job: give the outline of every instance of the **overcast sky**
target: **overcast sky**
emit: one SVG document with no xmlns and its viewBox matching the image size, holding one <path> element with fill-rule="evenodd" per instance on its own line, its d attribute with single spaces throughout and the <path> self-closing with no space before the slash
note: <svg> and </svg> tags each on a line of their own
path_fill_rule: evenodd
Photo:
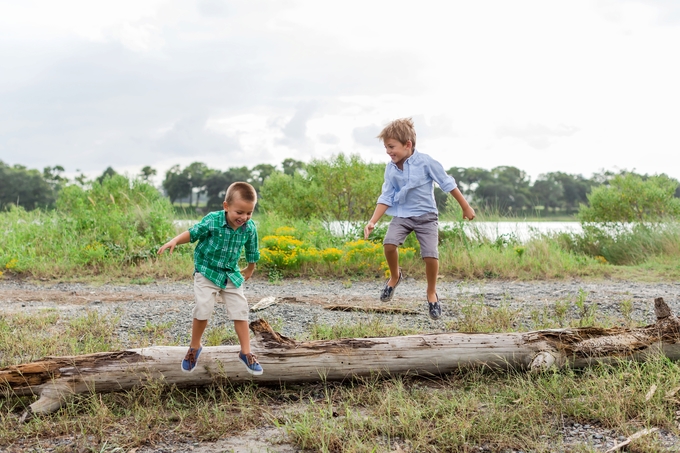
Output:
<svg viewBox="0 0 680 453">
<path fill-rule="evenodd" d="M 375 135 L 392 119 L 409 116 L 415 119 L 418 149 L 440 160 L 445 168 L 511 165 L 527 171 L 533 180 L 543 172 L 562 171 L 588 176 L 602 169 L 623 169 L 680 176 L 680 0 L 396 1 L 237 1 L 203 0 L 106 1 L 0 0 L 0 161 L 39 169 L 59 164 L 72 176 L 78 170 L 95 177 L 108 166 L 133 175 L 149 164 L 162 175 L 169 167 L 199 161 L 218 169 L 267 163 L 278 166 L 285 157 L 305 161 L 356 152 L 372 163 L 389 161 Z"/>
</svg>

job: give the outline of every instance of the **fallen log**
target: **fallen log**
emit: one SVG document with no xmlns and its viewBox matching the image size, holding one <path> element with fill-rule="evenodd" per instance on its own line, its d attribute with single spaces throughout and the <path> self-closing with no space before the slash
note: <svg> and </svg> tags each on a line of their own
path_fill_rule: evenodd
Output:
<svg viewBox="0 0 680 453">
<path fill-rule="evenodd" d="M 354 312 L 379 313 L 390 314 L 420 314 L 421 312 L 415 310 L 397 307 L 373 306 L 362 306 L 340 305 L 328 305 L 323 308 L 331 311 Z"/>
<path fill-rule="evenodd" d="M 237 357 L 238 346 L 204 347 L 197 367 L 193 373 L 183 373 L 179 367 L 187 347 L 152 347 L 68 357 L 49 357 L 33 362 L 0 369 L 0 382 L 16 395 L 36 395 L 40 398 L 31 405 L 23 418 L 56 410 L 73 394 L 88 392 L 108 392 L 124 390 L 155 380 L 180 387 L 202 386 L 217 382 L 256 382 L 266 384 L 328 380 L 342 380 L 361 376 L 409 374 L 424 375 L 441 375 L 461 367 L 474 366 L 543 370 L 553 366 L 583 367 L 594 363 L 624 360 L 644 360 L 650 354 L 664 354 L 671 359 L 680 359 L 680 320 L 674 315 L 661 297 L 654 300 L 657 323 L 641 328 L 574 328 L 545 330 L 520 333 L 446 333 L 377 338 L 356 338 L 300 342 L 285 337 L 272 330 L 266 321 L 260 319 L 250 324 L 255 335 L 254 348 L 265 371 L 262 376 L 254 377 L 247 373 Z"/>
</svg>

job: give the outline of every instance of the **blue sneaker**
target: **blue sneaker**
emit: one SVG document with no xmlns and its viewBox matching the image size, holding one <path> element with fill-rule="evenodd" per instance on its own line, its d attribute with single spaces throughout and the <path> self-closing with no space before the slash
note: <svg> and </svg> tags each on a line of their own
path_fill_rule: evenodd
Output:
<svg viewBox="0 0 680 453">
<path fill-rule="evenodd" d="M 202 345 L 198 349 L 190 348 L 186 354 L 181 364 L 181 368 L 183 372 L 189 373 L 194 371 L 196 367 L 199 356 L 202 350 Z"/>
<path fill-rule="evenodd" d="M 257 360 L 257 358 L 253 353 L 244 354 L 241 352 L 239 352 L 239 358 L 241 362 L 245 365 L 248 372 L 253 375 L 263 375 L 263 369 Z"/>
</svg>

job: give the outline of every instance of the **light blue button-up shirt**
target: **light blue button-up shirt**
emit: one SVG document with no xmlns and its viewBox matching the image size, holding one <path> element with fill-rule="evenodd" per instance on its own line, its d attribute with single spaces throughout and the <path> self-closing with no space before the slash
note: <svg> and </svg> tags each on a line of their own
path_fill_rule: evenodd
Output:
<svg viewBox="0 0 680 453">
<path fill-rule="evenodd" d="M 434 183 L 435 181 L 444 192 L 449 192 L 455 189 L 457 185 L 453 177 L 447 174 L 441 164 L 436 160 L 428 155 L 414 150 L 412 155 L 403 163 L 403 170 L 399 169 L 395 163 L 389 162 L 386 166 L 382 191 L 377 203 L 389 206 L 385 214 L 395 217 L 413 217 L 432 212 L 438 212 L 434 196 Z"/>
</svg>

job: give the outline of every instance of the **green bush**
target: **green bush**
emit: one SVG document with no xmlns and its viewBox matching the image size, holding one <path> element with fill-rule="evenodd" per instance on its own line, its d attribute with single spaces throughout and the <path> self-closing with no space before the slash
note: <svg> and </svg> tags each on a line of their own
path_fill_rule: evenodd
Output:
<svg viewBox="0 0 680 453">
<path fill-rule="evenodd" d="M 676 221 L 680 215 L 680 199 L 674 197 L 679 182 L 664 175 L 645 177 L 630 173 L 616 175 L 607 186 L 596 187 L 588 197 L 591 206 L 582 205 L 578 215 L 584 231 L 580 234 L 560 234 L 560 240 L 569 249 L 598 258 L 603 262 L 620 265 L 631 265 L 643 263 L 653 256 L 677 255 L 680 241 L 680 229 Z"/>
<path fill-rule="evenodd" d="M 26 272 L 57 275 L 70 272 L 99 273 L 109 266 L 134 264 L 155 256 L 158 248 L 175 234 L 171 204 L 155 188 L 147 183 L 117 175 L 106 179 L 101 183 L 93 182 L 90 190 L 74 185 L 65 187 L 60 193 L 56 210 L 47 212 L 36 211 L 28 212 L 20 208 L 14 208 L 0 217 L 0 222 L 4 235 L 0 249 L 0 266 L 19 272 Z"/>
<path fill-rule="evenodd" d="M 606 224 L 640 222 L 657 222 L 672 219 L 677 219 L 680 215 L 680 199 L 673 197 L 678 186 L 678 181 L 663 175 L 653 176 L 646 179 L 639 175 L 627 173 L 614 176 L 607 186 L 601 186 L 594 189 L 588 196 L 589 206 L 581 205 L 578 216 L 582 223 L 602 223 Z"/>
<path fill-rule="evenodd" d="M 260 202 L 263 212 L 286 218 L 316 219 L 347 221 L 368 221 L 374 210 L 383 183 L 384 165 L 366 163 L 358 156 L 354 155 L 347 157 L 342 153 L 328 160 L 314 160 L 305 166 L 305 171 L 288 175 L 281 173 L 272 174 L 265 182 L 260 192 L 261 198 Z"/>
</svg>

